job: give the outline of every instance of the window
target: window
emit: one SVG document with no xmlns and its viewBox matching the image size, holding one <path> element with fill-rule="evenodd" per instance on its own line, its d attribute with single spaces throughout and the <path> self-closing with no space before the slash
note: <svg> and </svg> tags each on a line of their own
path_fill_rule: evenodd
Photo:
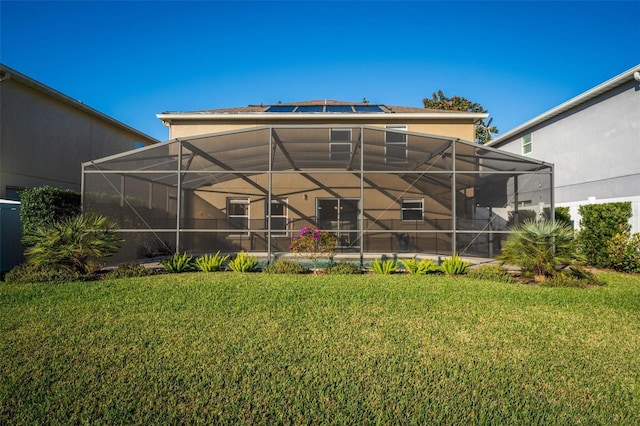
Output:
<svg viewBox="0 0 640 426">
<path fill-rule="evenodd" d="M 249 208 L 250 200 L 247 198 L 227 198 L 227 218 L 228 226 L 230 229 L 249 230 Z"/>
<path fill-rule="evenodd" d="M 406 132 L 408 127 L 405 125 L 387 125 L 385 128 L 394 130 L 394 132 L 385 132 L 385 154 L 386 162 L 406 162 L 407 156 L 407 137 L 406 133 L 395 132 L 399 130 Z"/>
<path fill-rule="evenodd" d="M 423 221 L 423 216 L 424 212 L 423 207 L 423 199 L 403 199 L 401 206 L 401 217 L 402 221 Z"/>
<path fill-rule="evenodd" d="M 333 161 L 348 161 L 351 157 L 351 129 L 330 129 L 330 159 Z"/>
<path fill-rule="evenodd" d="M 522 152 L 523 154 L 527 154 L 532 152 L 532 145 L 531 134 L 527 134 L 523 136 L 522 141 Z"/>
<path fill-rule="evenodd" d="M 271 200 L 271 224 L 272 236 L 287 236 L 286 232 L 276 232 L 279 231 L 286 231 L 287 228 L 288 216 L 287 200 Z M 268 217 L 268 210 L 265 215 L 265 217 Z"/>
</svg>

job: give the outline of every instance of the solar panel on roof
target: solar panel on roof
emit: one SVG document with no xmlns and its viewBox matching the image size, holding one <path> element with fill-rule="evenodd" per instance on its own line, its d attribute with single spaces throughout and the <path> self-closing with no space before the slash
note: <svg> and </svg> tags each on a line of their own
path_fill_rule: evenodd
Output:
<svg viewBox="0 0 640 426">
<path fill-rule="evenodd" d="M 326 112 L 347 113 L 353 112 L 352 111 L 352 106 L 350 105 L 327 105 L 326 108 Z"/>
<path fill-rule="evenodd" d="M 383 112 L 379 105 L 356 105 L 354 107 L 357 113 L 358 112 Z"/>
<path fill-rule="evenodd" d="M 289 105 L 274 105 L 269 107 L 266 111 L 267 112 L 292 112 L 295 108 L 295 106 Z"/>
<path fill-rule="evenodd" d="M 321 105 L 302 105 L 297 108 L 296 112 L 304 113 L 315 112 L 323 112 L 323 106 Z"/>
</svg>

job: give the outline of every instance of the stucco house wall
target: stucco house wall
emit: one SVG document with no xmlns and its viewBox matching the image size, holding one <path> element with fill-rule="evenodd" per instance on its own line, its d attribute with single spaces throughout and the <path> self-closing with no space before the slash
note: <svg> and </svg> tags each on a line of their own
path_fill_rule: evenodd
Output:
<svg viewBox="0 0 640 426">
<path fill-rule="evenodd" d="M 150 145 L 159 141 L 93 109 L 6 66 L 0 64 L 0 198 L 15 198 L 18 189 L 47 185 L 79 191 L 81 186 L 81 162 L 133 149 L 140 145 Z"/>
<path fill-rule="evenodd" d="M 581 204 L 600 202 L 631 201 L 634 209 L 633 228 L 635 233 L 640 231 L 640 65 L 629 70 L 545 113 L 521 125 L 490 142 L 488 146 L 553 163 L 555 167 L 554 173 L 555 201 L 557 206 L 568 206 L 575 224 L 579 224 L 578 208 Z M 523 140 L 530 137 L 530 152 L 523 153 Z"/>
</svg>

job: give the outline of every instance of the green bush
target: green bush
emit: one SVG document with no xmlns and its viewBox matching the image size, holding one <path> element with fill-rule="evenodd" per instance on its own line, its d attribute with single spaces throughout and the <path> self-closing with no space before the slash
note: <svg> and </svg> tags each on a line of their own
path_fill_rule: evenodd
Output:
<svg viewBox="0 0 640 426">
<path fill-rule="evenodd" d="M 298 262 L 287 259 L 278 259 L 278 260 L 268 265 L 264 270 L 265 273 L 272 274 L 302 274 L 307 272 L 308 270 Z"/>
<path fill-rule="evenodd" d="M 400 262 L 408 272 L 413 275 L 421 275 L 438 272 L 440 268 L 430 259 L 423 259 L 418 261 L 414 258 L 410 259 L 402 260 Z"/>
<path fill-rule="evenodd" d="M 605 268 L 610 266 L 610 260 L 607 246 L 610 240 L 617 234 L 628 234 L 632 230 L 628 220 L 632 217 L 632 210 L 630 202 L 596 204 L 584 205 L 579 208 L 579 212 L 581 216 L 580 226 L 581 230 L 579 233 L 578 238 L 582 250 L 588 263 L 596 267 Z"/>
<path fill-rule="evenodd" d="M 626 234 L 617 234 L 610 239 L 607 244 L 607 250 L 609 267 L 622 272 L 640 272 L 640 233 L 636 233 L 632 235 Z"/>
<path fill-rule="evenodd" d="M 141 264 L 126 263 L 121 265 L 110 271 L 105 275 L 105 279 L 114 279 L 129 278 L 147 276 L 152 275 L 156 272 L 154 270 L 145 266 Z"/>
<path fill-rule="evenodd" d="M 481 265 L 476 268 L 470 269 L 467 276 L 473 279 L 484 280 L 488 280 L 498 282 L 512 283 L 515 281 L 512 275 L 501 265 L 497 265 Z"/>
<path fill-rule="evenodd" d="M 555 207 L 554 213 L 555 221 L 573 227 L 573 226 L 570 214 L 570 207 Z M 543 218 L 547 220 L 551 220 L 550 209 L 548 206 L 543 209 Z"/>
<path fill-rule="evenodd" d="M 170 273 L 180 273 L 193 271 L 195 267 L 194 261 L 192 256 L 188 256 L 186 252 L 182 254 L 176 253 L 171 257 L 167 259 L 161 260 L 159 263 Z"/>
<path fill-rule="evenodd" d="M 28 230 L 23 237 L 23 242 L 26 247 L 25 254 L 27 259 L 26 263 L 36 266 L 46 266 L 57 265 L 63 268 L 83 274 L 90 274 L 99 268 L 99 264 L 118 251 L 121 241 L 116 233 L 117 227 L 107 217 L 90 214 L 72 217 L 47 225 L 37 226 Z"/>
<path fill-rule="evenodd" d="M 440 270 L 446 275 L 462 275 L 467 274 L 469 268 L 471 264 L 470 262 L 463 261 L 458 255 L 454 255 L 450 258 L 446 258 L 440 266 Z"/>
<path fill-rule="evenodd" d="M 236 258 L 229 262 L 228 266 L 232 271 L 241 273 L 250 272 L 255 270 L 257 266 L 257 260 L 255 257 L 248 255 L 246 252 L 242 251 L 236 256 Z"/>
<path fill-rule="evenodd" d="M 229 260 L 230 256 L 226 255 L 222 256 L 219 250 L 213 255 L 208 254 L 198 257 L 195 261 L 195 265 L 200 271 L 207 272 L 212 272 L 219 271 L 225 263 Z"/>
<path fill-rule="evenodd" d="M 81 198 L 80 194 L 72 190 L 56 188 L 48 186 L 26 189 L 20 191 L 21 206 L 20 215 L 24 234 L 35 228 L 49 225 L 81 214 Z"/>
<path fill-rule="evenodd" d="M 91 279 L 91 275 L 69 270 L 58 265 L 43 265 L 23 264 L 17 266 L 5 274 L 4 281 L 8 283 L 61 283 L 79 281 L 86 281 Z"/>
<path fill-rule="evenodd" d="M 387 275 L 395 273 L 398 268 L 398 264 L 395 260 L 389 259 L 384 260 L 374 259 L 371 269 L 374 273 L 379 274 Z"/>
<path fill-rule="evenodd" d="M 577 248 L 573 229 L 564 224 L 543 220 L 534 222 L 528 221 L 521 225 L 515 227 L 503 244 L 502 251 L 498 258 L 512 265 L 520 266 L 525 276 L 552 276 L 559 269 L 572 263 L 578 256 Z"/>
<path fill-rule="evenodd" d="M 330 275 L 350 275 L 361 274 L 362 272 L 360 268 L 354 264 L 350 262 L 339 262 L 330 264 L 324 269 L 324 273 Z"/>
</svg>

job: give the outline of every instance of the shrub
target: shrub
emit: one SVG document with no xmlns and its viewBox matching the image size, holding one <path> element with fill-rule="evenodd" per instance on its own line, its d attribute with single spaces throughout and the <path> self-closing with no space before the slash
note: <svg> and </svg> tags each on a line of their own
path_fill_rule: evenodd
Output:
<svg viewBox="0 0 640 426">
<path fill-rule="evenodd" d="M 8 283 L 61 283 L 79 281 L 86 281 L 91 279 L 90 275 L 84 274 L 61 267 L 58 265 L 43 265 L 23 264 L 17 266 L 5 274 L 4 281 Z"/>
<path fill-rule="evenodd" d="M 375 259 L 370 269 L 374 271 L 374 273 L 379 274 L 387 275 L 392 274 L 397 270 L 398 266 L 397 262 L 391 259 L 383 260 Z"/>
<path fill-rule="evenodd" d="M 430 273 L 434 273 L 439 271 L 439 267 L 430 259 L 423 259 L 418 262 L 415 258 L 410 259 L 402 260 L 400 262 L 408 272 L 413 275 L 422 275 Z"/>
<path fill-rule="evenodd" d="M 573 227 L 572 220 L 571 221 L 570 211 L 569 207 L 555 207 L 554 214 L 555 221 L 564 224 L 568 226 Z M 543 218 L 547 220 L 551 220 L 550 209 L 548 206 L 543 209 Z"/>
<path fill-rule="evenodd" d="M 362 272 L 360 268 L 354 264 L 350 262 L 340 262 L 336 263 L 332 263 L 327 266 L 324 270 L 324 274 L 335 275 L 342 275 L 361 274 Z"/>
<path fill-rule="evenodd" d="M 336 236 L 325 231 L 321 231 L 317 228 L 312 226 L 306 226 L 300 229 L 299 235 L 292 238 L 289 249 L 294 253 L 304 254 L 309 257 L 313 264 L 314 270 L 317 269 L 318 258 L 322 256 L 329 257 L 333 255 L 337 242 Z"/>
<path fill-rule="evenodd" d="M 287 259 L 278 259 L 278 260 L 270 264 L 265 268 L 264 272 L 270 274 L 299 274 L 306 273 L 307 269 L 297 262 Z"/>
<path fill-rule="evenodd" d="M 513 265 L 520 266 L 525 276 L 533 276 L 537 275 L 552 276 L 556 270 L 573 262 L 578 256 L 577 248 L 573 229 L 564 224 L 542 220 L 534 222 L 528 221 L 521 225 L 513 228 L 513 233 L 508 236 L 503 245 L 501 254 L 497 258 Z"/>
<path fill-rule="evenodd" d="M 470 269 L 467 276 L 470 278 L 481 280 L 488 280 L 498 282 L 512 283 L 515 281 L 512 275 L 501 265 L 481 265 L 476 268 Z"/>
<path fill-rule="evenodd" d="M 229 262 L 228 266 L 232 271 L 241 273 L 254 271 L 257 266 L 257 260 L 255 257 L 248 255 L 246 252 L 242 251 L 236 256 L 236 258 Z"/>
<path fill-rule="evenodd" d="M 610 267 L 618 271 L 625 272 L 640 272 L 640 233 L 636 233 L 632 235 L 626 234 L 617 234 L 608 241 L 607 246 L 608 262 Z"/>
<path fill-rule="evenodd" d="M 200 271 L 207 272 L 213 272 L 218 271 L 222 268 L 223 264 L 229 260 L 230 256 L 226 255 L 222 256 L 219 250 L 213 255 L 208 254 L 198 257 L 195 261 L 195 265 Z"/>
<path fill-rule="evenodd" d="M 152 275 L 156 272 L 154 270 L 145 266 L 141 264 L 126 263 L 121 265 L 110 271 L 105 275 L 105 279 L 112 279 L 129 278 L 147 276 Z"/>
<path fill-rule="evenodd" d="M 49 225 L 77 216 L 81 214 L 81 198 L 80 194 L 72 190 L 56 188 L 48 186 L 26 189 L 20 191 L 21 206 L 20 215 L 24 234 L 35 228 Z"/>
<path fill-rule="evenodd" d="M 621 202 L 617 203 L 593 204 L 580 206 L 579 210 L 581 217 L 580 225 L 581 230 L 578 235 L 579 242 L 587 262 L 596 267 L 610 267 L 610 261 L 607 246 L 608 242 L 617 234 L 628 234 L 632 230 L 628 220 L 632 217 L 632 210 L 630 202 Z"/>
<path fill-rule="evenodd" d="M 27 263 L 36 266 L 50 266 L 57 265 L 65 269 L 83 274 L 88 274 L 93 272 L 98 268 L 99 262 L 103 261 L 118 251 L 121 242 L 116 233 L 116 225 L 105 217 L 91 214 L 66 219 L 49 225 L 37 226 L 27 231 L 23 238 L 23 242 L 27 248 L 25 252 Z"/>
<path fill-rule="evenodd" d="M 160 263 L 169 273 L 180 273 L 192 271 L 195 269 L 194 261 L 192 256 L 188 256 L 186 252 L 182 254 L 176 253 L 171 257 L 167 259 L 161 260 Z"/>
<path fill-rule="evenodd" d="M 464 261 L 457 255 L 454 255 L 450 258 L 446 258 L 440 266 L 440 270 L 446 275 L 462 275 L 467 273 L 471 263 Z"/>
</svg>

